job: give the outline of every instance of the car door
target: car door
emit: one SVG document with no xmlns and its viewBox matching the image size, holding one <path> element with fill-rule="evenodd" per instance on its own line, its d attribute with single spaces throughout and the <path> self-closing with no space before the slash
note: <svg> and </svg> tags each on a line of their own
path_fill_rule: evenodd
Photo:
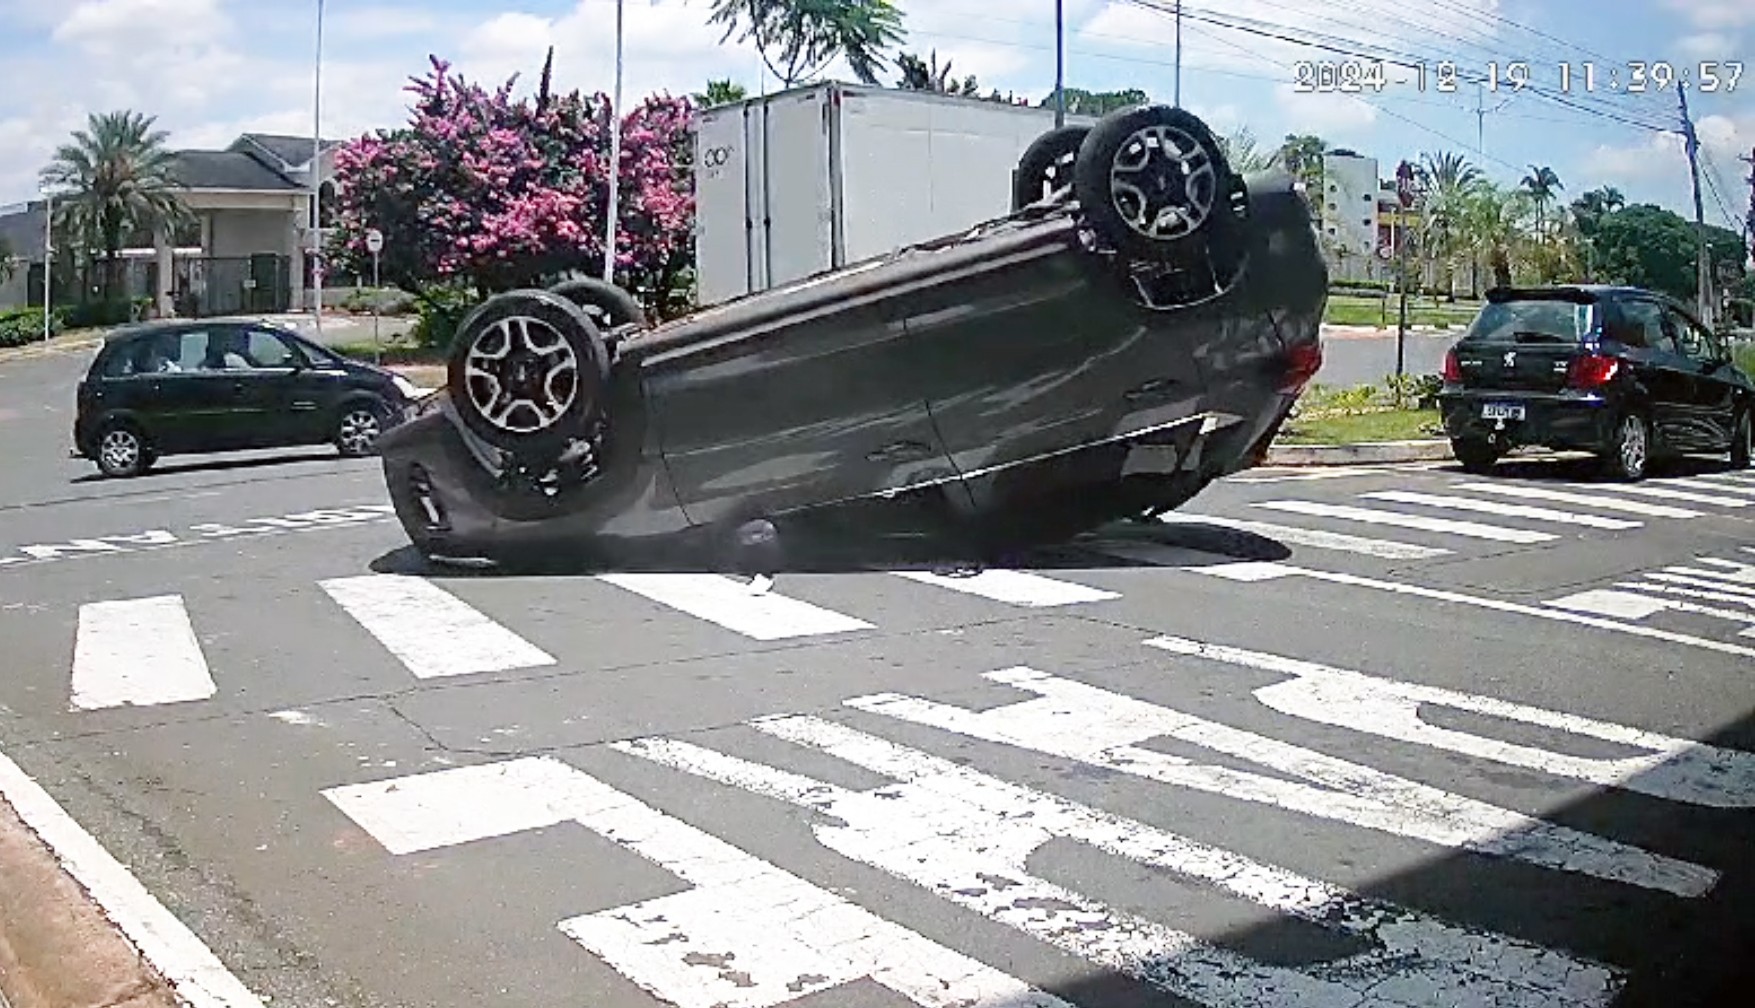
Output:
<svg viewBox="0 0 1755 1008">
<path fill-rule="evenodd" d="M 753 317 L 747 325 L 727 321 L 730 332 L 703 335 L 643 360 L 643 379 L 660 428 L 663 455 L 684 512 L 696 524 L 739 522 L 756 516 L 774 517 L 831 503 L 846 503 L 909 487 L 924 488 L 911 497 L 935 508 L 961 492 L 920 392 L 920 365 L 901 325 L 880 298 L 866 298 Z"/>
<path fill-rule="evenodd" d="M 345 374 L 332 367 L 318 367 L 295 341 L 266 327 L 250 327 L 244 332 L 248 390 L 246 395 L 257 439 L 264 447 L 320 443 L 328 438 L 333 402 Z"/>
<path fill-rule="evenodd" d="M 1690 317 L 1672 306 L 1666 309 L 1676 333 L 1678 352 L 1689 378 L 1688 425 L 1697 451 L 1720 451 L 1728 448 L 1735 420 L 1735 373 L 1729 365 L 1729 356 L 1710 331 Z"/>
<path fill-rule="evenodd" d="M 1654 433 L 1662 444 L 1680 450 L 1690 450 L 1690 408 L 1695 395 L 1693 387 L 1694 378 L 1685 360 L 1678 351 L 1674 324 L 1665 305 L 1653 298 L 1633 297 L 1620 301 L 1619 313 L 1625 325 L 1622 329 L 1638 335 L 1624 335 L 1622 342 L 1629 343 L 1636 338 L 1643 341 L 1644 351 L 1623 358 L 1634 367 L 1636 377 L 1647 391 Z"/>
</svg>

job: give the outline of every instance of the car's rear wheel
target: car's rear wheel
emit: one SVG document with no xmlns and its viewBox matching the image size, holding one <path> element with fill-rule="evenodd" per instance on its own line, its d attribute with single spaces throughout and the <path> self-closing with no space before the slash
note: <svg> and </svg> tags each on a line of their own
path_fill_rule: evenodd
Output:
<svg viewBox="0 0 1755 1008">
<path fill-rule="evenodd" d="M 1089 126 L 1065 126 L 1046 133 L 1031 143 L 1019 159 L 1014 180 L 1012 207 L 1014 212 L 1073 185 L 1073 169 L 1083 142 L 1090 131 Z"/>
<path fill-rule="evenodd" d="M 1081 209 L 1100 235 L 1126 256 L 1154 262 L 1182 262 L 1206 253 L 1211 258 L 1216 280 L 1223 284 L 1236 265 L 1236 201 L 1242 194 L 1217 139 L 1200 119 L 1184 110 L 1156 104 L 1110 114 L 1092 128 L 1083 142 L 1073 171 L 1075 191 Z"/>
<path fill-rule="evenodd" d="M 600 329 L 583 309 L 561 294 L 540 290 L 522 290 L 495 295 L 469 314 L 458 329 L 448 363 L 448 391 L 463 422 L 474 433 L 497 448 L 528 458 L 552 454 L 585 432 L 598 415 L 609 368 L 608 355 Z"/>
<path fill-rule="evenodd" d="M 149 441 L 136 426 L 126 423 L 111 423 L 101 430 L 96 440 L 95 460 L 99 469 L 105 476 L 113 478 L 128 478 L 140 475 L 154 462 L 154 451 Z"/>
<path fill-rule="evenodd" d="M 1651 430 L 1646 418 L 1637 413 L 1628 413 L 1619 420 L 1606 450 L 1601 457 L 1604 473 L 1611 478 L 1624 481 L 1637 481 L 1644 477 L 1649 465 L 1651 450 Z"/>
<path fill-rule="evenodd" d="M 632 294 L 616 285 L 603 280 L 587 277 L 564 281 L 549 288 L 550 292 L 560 295 L 577 305 L 587 314 L 601 331 L 606 332 L 625 325 L 646 326 L 647 320 L 643 306 Z"/>
<path fill-rule="evenodd" d="M 1502 457 L 1502 451 L 1485 440 L 1473 438 L 1456 438 L 1451 441 L 1453 453 L 1465 472 L 1478 475 L 1487 475 Z"/>
<path fill-rule="evenodd" d="M 1755 404 L 1741 412 L 1734 430 L 1730 450 L 1730 462 L 1732 467 L 1738 469 L 1750 469 L 1752 457 L 1755 457 Z"/>
<path fill-rule="evenodd" d="M 382 432 L 385 410 L 380 404 L 367 401 L 360 401 L 345 405 L 336 421 L 332 440 L 342 455 L 351 458 L 367 456 L 375 450 L 377 441 Z"/>
</svg>

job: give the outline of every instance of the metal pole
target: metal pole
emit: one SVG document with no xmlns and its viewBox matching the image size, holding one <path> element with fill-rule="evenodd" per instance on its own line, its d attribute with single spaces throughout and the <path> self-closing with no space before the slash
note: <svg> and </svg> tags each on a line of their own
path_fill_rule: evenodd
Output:
<svg viewBox="0 0 1755 1008">
<path fill-rule="evenodd" d="M 321 255 L 321 131 L 321 64 L 322 60 L 324 0 L 317 0 L 314 108 L 314 123 L 312 143 L 310 228 L 314 298 L 314 323 L 319 336 L 322 330 L 323 281 Z"/>
<path fill-rule="evenodd" d="M 1177 107 L 1181 107 L 1181 96 L 1182 32 L 1182 9 L 1181 0 L 1176 0 L 1174 10 L 1175 22 L 1174 85 L 1174 103 Z"/>
<path fill-rule="evenodd" d="M 374 356 L 374 363 L 381 364 L 381 348 L 379 323 L 380 311 L 378 296 L 380 292 L 380 253 L 373 251 L 372 259 L 373 295 L 372 299 Z"/>
<path fill-rule="evenodd" d="M 1056 0 L 1055 8 L 1056 18 L 1056 120 L 1055 124 L 1057 129 L 1064 127 L 1066 112 L 1065 79 L 1064 20 L 1064 0 Z"/>
<path fill-rule="evenodd" d="M 608 203 L 604 252 L 604 280 L 611 283 L 615 281 L 615 258 L 619 202 L 619 169 L 621 149 L 621 121 L 624 69 L 624 0 L 617 0 L 616 5 L 614 97 L 610 114 L 611 143 L 609 160 Z"/>
<path fill-rule="evenodd" d="M 1697 159 L 1698 141 L 1686 105 L 1686 85 L 1678 85 L 1678 92 L 1686 146 L 1692 181 L 1697 243 L 1697 304 L 1700 320 L 1709 327 L 1713 324 L 1714 306 L 1711 291 L 1711 281 L 1708 246 L 1706 239 L 1703 205 Z"/>
<path fill-rule="evenodd" d="M 53 262 L 53 194 L 45 190 L 44 261 L 43 284 L 43 337 L 46 344 L 51 338 L 51 313 Z"/>
</svg>

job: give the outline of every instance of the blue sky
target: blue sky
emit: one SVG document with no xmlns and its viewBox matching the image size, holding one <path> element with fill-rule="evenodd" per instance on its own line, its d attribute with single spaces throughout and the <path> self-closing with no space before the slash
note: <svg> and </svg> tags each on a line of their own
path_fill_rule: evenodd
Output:
<svg viewBox="0 0 1755 1008">
<path fill-rule="evenodd" d="M 1606 68 L 1661 61 L 1696 69 L 1700 61 L 1746 60 L 1755 46 L 1755 1 L 1739 0 L 1187 0 L 1183 39 L 1182 102 L 1226 130 L 1243 126 L 1270 143 L 1291 131 L 1312 132 L 1380 159 L 1387 176 L 1397 159 L 1439 149 L 1460 150 L 1498 179 L 1514 182 L 1535 162 L 1557 170 L 1568 198 L 1597 185 L 1614 184 L 1633 202 L 1652 201 L 1692 216 L 1688 173 L 1678 137 L 1617 120 L 1676 126 L 1675 89 L 1635 96 L 1606 89 Z M 311 130 L 316 0 L 0 0 L 0 204 L 29 198 L 48 152 L 90 111 L 127 107 L 157 115 L 177 146 L 223 146 L 244 129 L 307 134 Z M 401 86 L 437 53 L 472 77 L 499 81 L 516 71 L 532 82 L 546 46 L 555 45 L 559 84 L 607 91 L 612 83 L 613 0 L 409 0 L 403 5 L 365 0 L 327 0 L 324 34 L 324 133 L 346 135 L 397 122 L 406 106 Z M 1040 98 L 1054 82 L 1053 0 L 904 0 L 911 50 L 930 51 L 987 85 Z M 1241 18 L 1293 38 L 1369 43 L 1480 75 L 1492 60 L 1527 62 L 1537 86 L 1590 112 L 1527 92 L 1486 94 L 1477 150 L 1476 92 L 1470 85 L 1442 95 L 1432 77 L 1422 92 L 1408 71 L 1391 67 L 1386 87 L 1364 98 L 1295 92 L 1298 61 L 1349 57 L 1217 27 L 1201 18 Z M 708 0 L 627 0 L 628 94 L 693 92 L 708 76 L 733 77 L 754 90 L 762 86 L 759 60 L 706 25 Z M 1069 84 L 1094 89 L 1139 87 L 1161 100 L 1172 96 L 1173 21 L 1130 0 L 1066 0 Z M 1732 92 L 1688 96 L 1706 152 L 1707 220 L 1740 225 L 1749 202 L 1748 165 L 1736 159 L 1755 146 L 1755 70 L 1752 65 Z M 1586 60 L 1598 64 L 1598 90 L 1589 95 L 1578 76 Z M 1563 91 L 1556 69 L 1565 60 L 1576 69 L 1570 92 Z"/>
</svg>

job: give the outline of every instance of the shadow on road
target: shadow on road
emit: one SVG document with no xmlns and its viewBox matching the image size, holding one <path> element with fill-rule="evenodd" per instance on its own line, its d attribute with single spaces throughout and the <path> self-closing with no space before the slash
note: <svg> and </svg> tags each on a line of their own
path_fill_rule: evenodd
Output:
<svg viewBox="0 0 1755 1008">
<path fill-rule="evenodd" d="M 1544 457 L 1524 458 L 1513 457 L 1502 460 L 1486 478 L 1585 483 L 1613 483 L 1614 479 L 1603 474 L 1596 458 L 1581 452 Z M 1683 478 L 1729 472 L 1751 472 L 1732 469 L 1726 460 L 1707 456 L 1683 456 L 1653 460 L 1648 469 L 1647 479 Z M 1460 465 L 1453 463 L 1439 467 L 1436 471 L 1458 474 L 1464 473 Z"/>
<path fill-rule="evenodd" d="M 132 484 L 151 480 L 156 477 L 205 472 L 221 472 L 290 465 L 303 462 L 350 461 L 333 450 L 264 456 L 255 456 L 244 458 L 208 459 L 169 464 L 161 463 L 144 473 L 125 481 Z M 99 471 L 70 479 L 71 484 L 119 483 L 123 481 L 106 477 Z"/>
</svg>

